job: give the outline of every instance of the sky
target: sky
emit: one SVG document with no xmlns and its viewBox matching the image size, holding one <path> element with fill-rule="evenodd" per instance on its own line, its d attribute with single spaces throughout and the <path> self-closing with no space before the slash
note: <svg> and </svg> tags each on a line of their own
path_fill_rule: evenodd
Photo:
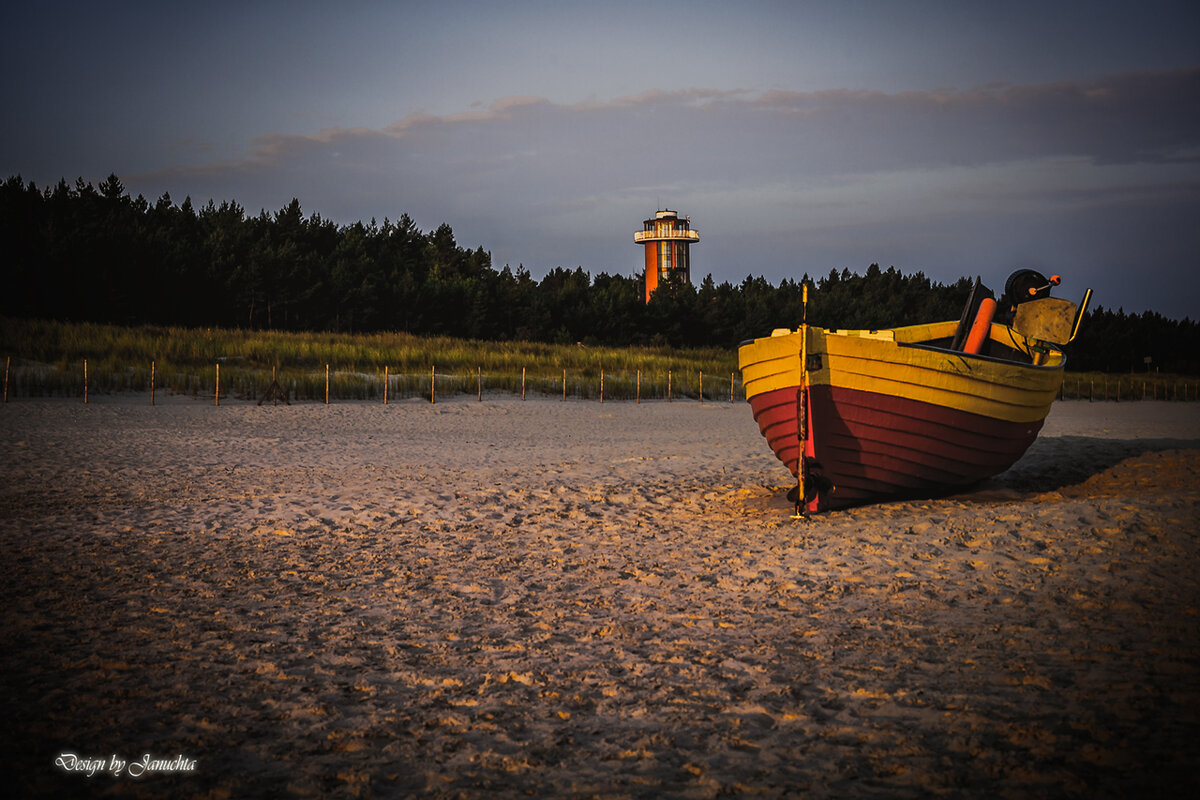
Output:
<svg viewBox="0 0 1200 800">
<path fill-rule="evenodd" d="M 277 211 L 298 197 L 304 211 L 341 224 L 407 216 L 426 232 L 448 222 L 460 246 L 490 251 L 495 268 L 524 266 L 537 278 L 557 266 L 633 276 L 643 262 L 632 235 L 659 208 L 689 216 L 701 239 L 691 251 L 693 282 L 816 277 L 877 263 L 945 283 L 978 275 L 999 293 L 1010 271 L 1029 267 L 1063 277 L 1057 294 L 1077 301 L 1089 286 L 1102 306 L 1200 320 L 1200 4 L 1193 2 L 863 0 L 771 2 L 574 2 L 223 2 L 45 2 L 4 3 L 0 55 L 0 179 L 16 175 L 42 186 L 118 175 L 134 197 L 237 201 L 251 214 Z"/>
</svg>

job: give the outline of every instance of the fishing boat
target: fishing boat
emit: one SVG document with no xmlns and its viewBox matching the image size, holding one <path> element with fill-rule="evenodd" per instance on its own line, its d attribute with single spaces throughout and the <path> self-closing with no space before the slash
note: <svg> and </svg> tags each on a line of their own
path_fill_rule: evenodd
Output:
<svg viewBox="0 0 1200 800">
<path fill-rule="evenodd" d="M 892 499 L 936 496 L 960 489 L 1005 471 L 1021 457 L 1036 438 L 1062 384 L 1065 359 L 1061 346 L 1074 338 L 1091 294 L 1090 288 L 1079 305 L 1048 294 L 1058 280 L 1023 269 L 1010 276 L 1000 303 L 977 278 L 960 319 L 881 330 L 835 330 L 802 324 L 798 329 L 776 329 L 771 335 L 741 344 L 738 363 L 754 418 L 772 450 L 793 475 L 797 515 Z"/>
</svg>

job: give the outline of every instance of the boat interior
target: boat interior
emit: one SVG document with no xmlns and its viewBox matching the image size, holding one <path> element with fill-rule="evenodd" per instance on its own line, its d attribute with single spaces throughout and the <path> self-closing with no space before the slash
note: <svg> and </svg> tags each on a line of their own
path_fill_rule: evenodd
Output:
<svg viewBox="0 0 1200 800">
<path fill-rule="evenodd" d="M 961 347 L 954 347 L 958 325 L 954 320 L 878 331 L 842 330 L 830 330 L 827 335 L 854 336 L 892 341 L 899 345 L 964 354 L 986 359 L 1033 365 L 1046 365 L 1050 352 L 1061 352 L 1054 344 L 1026 337 L 1008 325 L 992 322 L 987 336 L 974 353 L 965 353 Z"/>
<path fill-rule="evenodd" d="M 1065 359 L 1061 347 L 1074 339 L 1091 296 L 1088 288 L 1080 304 L 1049 296 L 1051 287 L 1058 285 L 1060 280 L 1057 274 L 1048 279 L 1036 271 L 1025 269 L 1010 274 L 1000 301 L 977 277 L 959 320 L 930 323 L 881 330 L 827 330 L 827 335 L 860 337 L 893 342 L 900 346 L 921 348 L 990 360 L 1052 368 L 1061 368 Z M 791 329 L 782 328 L 772 331 L 772 336 L 788 336 L 794 333 Z"/>
<path fill-rule="evenodd" d="M 998 303 L 993 294 L 977 277 L 958 323 L 946 322 L 895 329 L 895 340 L 898 344 L 962 353 L 989 359 L 1039 366 L 1058 366 L 1062 364 L 1061 346 L 1074 339 L 1091 296 L 1089 288 L 1080 304 L 1049 296 L 1051 288 L 1061 283 L 1058 275 L 1047 277 L 1033 270 L 1023 269 L 1012 273 L 1006 282 L 1005 291 Z"/>
</svg>

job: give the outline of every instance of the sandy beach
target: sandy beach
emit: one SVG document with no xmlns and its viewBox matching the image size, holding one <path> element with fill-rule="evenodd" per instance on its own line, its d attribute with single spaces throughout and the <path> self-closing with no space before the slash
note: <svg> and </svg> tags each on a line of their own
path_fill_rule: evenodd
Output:
<svg viewBox="0 0 1200 800">
<path fill-rule="evenodd" d="M 25 797 L 815 797 L 1184 797 L 1200 791 L 1200 404 L 1058 402 L 1033 448 L 1012 470 L 963 495 L 863 507 L 794 521 L 785 495 L 791 478 L 763 443 L 745 403 L 605 403 L 507 397 L 277 407 L 133 395 L 10 403 L 0 408 L 0 580 L 4 733 L 0 772 Z"/>
</svg>

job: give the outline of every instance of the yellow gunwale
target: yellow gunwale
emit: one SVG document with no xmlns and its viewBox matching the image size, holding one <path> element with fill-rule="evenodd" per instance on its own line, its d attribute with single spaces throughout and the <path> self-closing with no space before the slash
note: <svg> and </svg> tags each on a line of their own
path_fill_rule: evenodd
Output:
<svg viewBox="0 0 1200 800">
<path fill-rule="evenodd" d="M 956 322 L 940 322 L 874 332 L 835 332 L 809 327 L 808 353 L 820 356 L 821 366 L 809 368 L 809 385 L 829 385 L 904 398 L 1009 421 L 1026 422 L 1043 420 L 1061 385 L 1064 357 L 1059 349 L 1051 347 L 1046 365 L 1022 364 L 993 357 L 965 354 L 922 343 L 952 336 Z M 757 339 L 739 348 L 739 360 L 747 398 L 800 384 L 800 333 L 796 332 Z M 992 340 L 1007 346 L 1026 349 L 1037 343 L 996 322 L 989 333 Z"/>
</svg>

